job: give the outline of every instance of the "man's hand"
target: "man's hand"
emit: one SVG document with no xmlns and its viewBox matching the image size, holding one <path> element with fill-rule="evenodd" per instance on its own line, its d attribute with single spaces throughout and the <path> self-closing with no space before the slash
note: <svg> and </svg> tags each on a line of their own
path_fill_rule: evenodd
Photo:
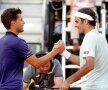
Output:
<svg viewBox="0 0 108 90">
<path fill-rule="evenodd" d="M 67 81 L 64 81 L 61 85 L 59 89 L 60 90 L 68 90 L 70 85 Z"/>
<path fill-rule="evenodd" d="M 58 41 L 58 42 L 54 44 L 53 50 L 57 52 L 57 53 L 61 53 L 65 50 L 65 46 L 63 41 L 61 40 Z"/>
</svg>

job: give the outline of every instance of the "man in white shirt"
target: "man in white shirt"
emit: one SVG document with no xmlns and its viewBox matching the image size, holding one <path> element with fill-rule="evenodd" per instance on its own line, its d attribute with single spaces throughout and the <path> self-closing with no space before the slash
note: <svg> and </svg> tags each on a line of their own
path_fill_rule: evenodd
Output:
<svg viewBox="0 0 108 90">
<path fill-rule="evenodd" d="M 70 84 L 74 83 L 75 81 L 81 79 L 86 81 L 82 82 L 81 89 L 82 90 L 108 90 L 108 64 L 108 45 L 105 37 L 101 34 L 95 29 L 96 21 L 96 15 L 94 11 L 92 9 L 88 8 L 83 8 L 77 11 L 75 15 L 75 25 L 78 29 L 80 34 L 81 33 L 84 33 L 85 35 L 84 39 L 83 40 L 82 44 L 80 48 L 80 57 L 77 56 L 69 53 L 68 51 L 64 50 L 64 51 L 61 55 L 65 57 L 71 62 L 75 64 L 80 66 L 80 68 L 77 72 L 73 74 L 65 80 L 61 86 L 60 90 L 67 90 L 69 88 Z"/>
<path fill-rule="evenodd" d="M 79 34 L 78 30 L 75 26 L 75 22 L 74 21 L 75 17 L 75 13 L 78 12 L 76 11 L 82 8 L 92 8 L 96 13 L 96 5 L 95 7 L 96 0 L 70 0 L 73 1 L 73 5 L 71 5 L 71 28 L 70 26 L 71 30 L 71 38 L 73 42 L 73 47 L 75 44 L 80 45 L 79 43 L 81 36 Z"/>
</svg>

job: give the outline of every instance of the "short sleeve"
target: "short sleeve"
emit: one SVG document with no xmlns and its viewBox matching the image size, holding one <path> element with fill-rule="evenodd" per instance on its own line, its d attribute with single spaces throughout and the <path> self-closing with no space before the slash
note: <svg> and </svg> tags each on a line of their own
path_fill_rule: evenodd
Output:
<svg viewBox="0 0 108 90">
<path fill-rule="evenodd" d="M 35 69 L 30 65 L 29 65 L 26 70 L 23 76 L 23 80 L 24 82 L 29 84 L 31 80 L 35 73 Z"/>
<path fill-rule="evenodd" d="M 24 60 L 32 55 L 33 55 L 32 51 L 29 49 L 27 43 L 23 40 L 21 39 L 18 43 L 17 48 L 16 48 L 18 53 L 20 56 L 20 57 L 24 59 Z"/>
<path fill-rule="evenodd" d="M 96 40 L 90 37 L 88 37 L 87 39 L 86 37 L 86 41 L 85 39 L 82 45 L 82 57 L 92 56 L 95 57 L 96 44 Z"/>
<path fill-rule="evenodd" d="M 62 77 L 63 75 L 63 74 L 60 62 L 56 59 L 55 61 L 54 59 L 54 72 L 53 72 L 55 77 Z"/>
</svg>

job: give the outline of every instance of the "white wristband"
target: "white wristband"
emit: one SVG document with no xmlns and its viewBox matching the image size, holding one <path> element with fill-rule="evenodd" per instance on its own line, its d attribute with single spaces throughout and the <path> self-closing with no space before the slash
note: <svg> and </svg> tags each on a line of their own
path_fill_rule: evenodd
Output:
<svg viewBox="0 0 108 90">
<path fill-rule="evenodd" d="M 69 59 L 69 58 L 71 55 L 71 53 L 65 49 L 61 54 L 61 55 L 67 59 Z"/>
</svg>

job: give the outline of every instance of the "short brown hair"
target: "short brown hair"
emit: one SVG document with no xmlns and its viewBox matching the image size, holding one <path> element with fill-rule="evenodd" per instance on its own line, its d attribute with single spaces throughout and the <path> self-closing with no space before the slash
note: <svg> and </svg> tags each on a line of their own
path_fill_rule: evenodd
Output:
<svg viewBox="0 0 108 90">
<path fill-rule="evenodd" d="M 10 24 L 12 20 L 16 20 L 17 18 L 17 14 L 21 14 L 22 12 L 19 8 L 15 9 L 17 8 L 9 8 L 7 9 L 3 12 L 1 16 L 1 20 L 6 29 L 10 29 Z"/>
<path fill-rule="evenodd" d="M 97 17 L 95 12 L 90 8 L 81 8 L 83 9 L 79 9 L 78 12 L 79 12 L 90 15 L 94 20 L 93 21 L 89 21 L 89 24 L 93 26 L 96 26 Z"/>
</svg>

